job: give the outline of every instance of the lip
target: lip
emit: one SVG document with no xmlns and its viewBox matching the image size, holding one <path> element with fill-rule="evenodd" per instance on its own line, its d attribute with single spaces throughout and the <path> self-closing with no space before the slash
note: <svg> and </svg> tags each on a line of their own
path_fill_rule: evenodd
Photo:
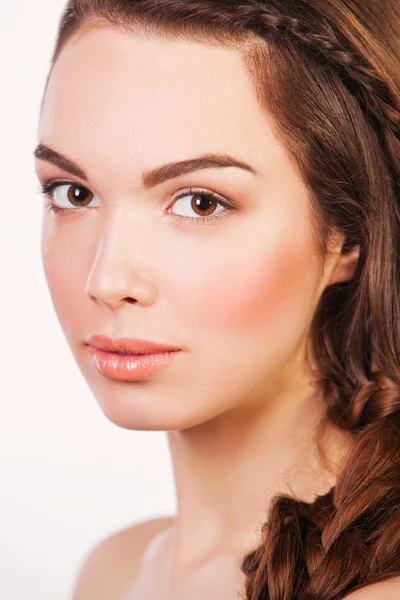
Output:
<svg viewBox="0 0 400 600">
<path fill-rule="evenodd" d="M 112 339 L 107 336 L 97 335 L 89 338 L 87 342 L 89 354 L 93 357 L 95 367 L 100 374 L 112 380 L 131 382 L 145 379 L 157 371 L 168 366 L 175 356 L 180 353 L 181 349 L 172 346 L 149 341 L 129 338 L 122 338 Z"/>
<path fill-rule="evenodd" d="M 125 355 L 160 354 L 158 353 L 178 351 L 181 349 L 174 346 L 141 339 L 124 337 L 118 338 L 113 338 L 103 335 L 93 335 L 85 342 L 90 346 L 95 349 L 107 352 Z"/>
</svg>

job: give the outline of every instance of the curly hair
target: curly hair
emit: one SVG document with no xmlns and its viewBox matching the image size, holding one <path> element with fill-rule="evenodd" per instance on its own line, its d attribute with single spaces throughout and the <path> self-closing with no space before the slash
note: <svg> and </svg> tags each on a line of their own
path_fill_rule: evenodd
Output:
<svg viewBox="0 0 400 600">
<path fill-rule="evenodd" d="M 261 106 L 273 114 L 275 126 L 309 190 L 315 248 L 325 258 L 327 234 L 336 229 L 345 235 L 344 253 L 358 244 L 361 253 L 353 279 L 326 287 L 314 315 L 310 339 L 318 367 L 316 376 L 325 398 L 327 419 L 352 436 L 352 443 L 335 484 L 328 493 L 309 503 L 288 495 L 276 494 L 271 503 L 258 547 L 242 559 L 247 600 L 337 600 L 362 587 L 400 575 L 400 143 L 400 3 L 396 0 L 179 0 L 70 0 L 62 15 L 51 65 L 72 35 L 83 34 L 88 28 L 105 24 L 134 31 L 136 27 L 152 36 L 175 37 L 241 49 Z"/>
</svg>

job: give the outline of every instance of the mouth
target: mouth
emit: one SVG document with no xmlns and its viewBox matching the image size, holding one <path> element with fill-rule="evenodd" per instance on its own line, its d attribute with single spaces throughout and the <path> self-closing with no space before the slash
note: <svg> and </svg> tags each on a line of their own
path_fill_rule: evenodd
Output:
<svg viewBox="0 0 400 600">
<path fill-rule="evenodd" d="M 112 351 L 108 351 L 88 346 L 88 352 L 92 357 L 95 367 L 100 374 L 105 377 L 112 380 L 129 382 L 140 381 L 150 377 L 159 371 L 166 368 L 181 351 L 179 350 L 145 353 L 127 353 Z"/>
</svg>

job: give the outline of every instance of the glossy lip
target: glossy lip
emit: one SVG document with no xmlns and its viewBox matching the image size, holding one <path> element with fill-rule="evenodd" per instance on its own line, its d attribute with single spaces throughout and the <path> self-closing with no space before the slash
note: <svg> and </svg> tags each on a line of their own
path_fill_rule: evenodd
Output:
<svg viewBox="0 0 400 600">
<path fill-rule="evenodd" d="M 129 382 L 140 381 L 148 378 L 160 370 L 168 366 L 175 356 L 179 355 L 181 351 L 165 351 L 156 353 L 142 354 L 124 354 L 109 352 L 88 346 L 88 352 L 92 356 L 95 367 L 100 374 L 112 380 Z"/>
<path fill-rule="evenodd" d="M 140 381 L 149 377 L 169 364 L 174 357 L 182 350 L 173 346 L 145 340 L 124 337 L 115 339 L 102 335 L 93 335 L 86 341 L 89 353 L 93 358 L 95 367 L 100 374 L 112 380 L 129 382 Z"/>
<path fill-rule="evenodd" d="M 115 353 L 123 355 L 141 355 L 158 354 L 164 352 L 178 351 L 182 349 L 170 345 L 154 342 L 147 340 L 124 337 L 114 339 L 104 335 L 92 335 L 85 343 L 95 349 L 107 352 Z"/>
</svg>

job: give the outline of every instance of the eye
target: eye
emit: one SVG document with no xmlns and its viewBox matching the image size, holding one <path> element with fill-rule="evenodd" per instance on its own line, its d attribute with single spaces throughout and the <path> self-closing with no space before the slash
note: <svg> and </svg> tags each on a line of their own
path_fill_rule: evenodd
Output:
<svg viewBox="0 0 400 600">
<path fill-rule="evenodd" d="M 90 206 L 92 201 L 95 197 L 93 193 L 81 185 L 54 181 L 52 181 L 40 186 L 40 191 L 52 200 L 50 207 L 53 212 L 74 210 L 71 205 L 76 208 L 80 208 Z"/>
<path fill-rule="evenodd" d="M 181 211 L 181 216 L 189 218 L 193 216 L 193 212 L 199 218 L 207 219 L 227 210 L 223 210 L 231 208 L 227 201 L 226 201 L 213 192 L 198 190 L 192 188 L 180 194 L 175 200 L 173 206 L 175 207 L 180 205 Z M 219 204 L 221 210 L 216 212 L 216 208 Z M 179 214 L 174 209 L 173 214 Z M 190 201 L 187 200 L 191 197 Z"/>
<path fill-rule="evenodd" d="M 234 207 L 229 200 L 222 198 L 214 192 L 191 188 L 182 192 L 174 201 L 173 206 L 181 204 L 183 214 L 178 212 L 169 210 L 173 214 L 177 214 L 183 218 L 193 221 L 205 221 L 224 216 L 226 212 L 234 210 Z M 96 198 L 93 193 L 86 188 L 78 184 L 74 184 L 63 181 L 52 180 L 38 187 L 39 191 L 49 198 L 50 202 L 47 206 L 50 211 L 56 213 L 69 213 L 75 210 L 73 207 L 80 208 L 92 207 L 92 200 Z M 189 202 L 186 200 L 191 197 L 193 199 Z M 222 210 L 215 211 L 218 206 Z"/>
</svg>

